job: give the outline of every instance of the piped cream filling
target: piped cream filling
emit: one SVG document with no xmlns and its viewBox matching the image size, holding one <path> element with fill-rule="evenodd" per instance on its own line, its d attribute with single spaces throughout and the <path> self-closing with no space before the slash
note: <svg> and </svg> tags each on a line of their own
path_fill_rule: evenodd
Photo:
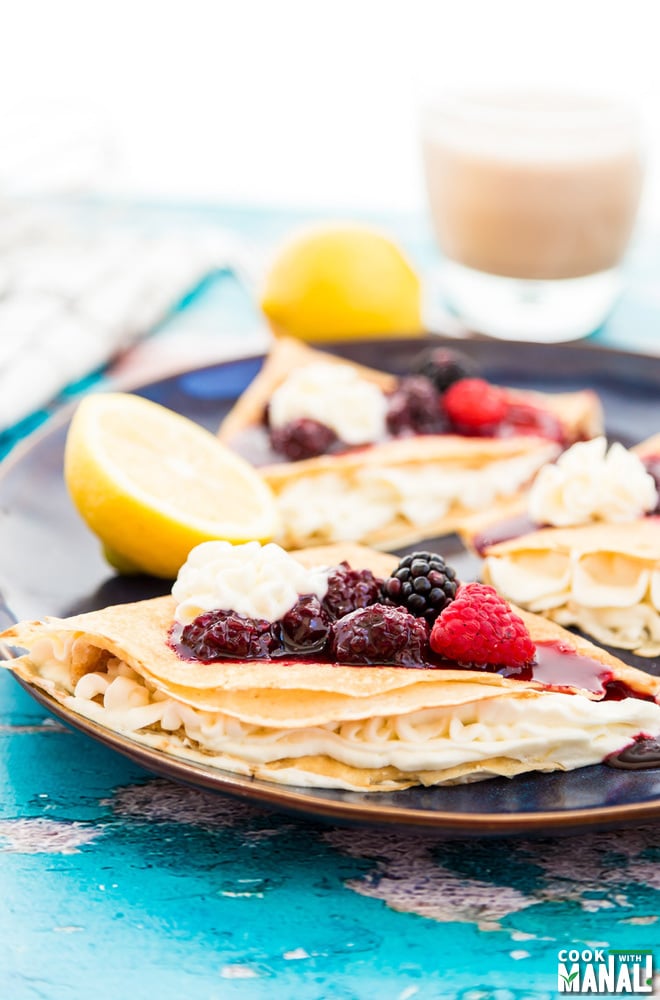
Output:
<svg viewBox="0 0 660 1000">
<path fill-rule="evenodd" d="M 418 529 L 444 518 L 456 506 L 472 511 L 485 510 L 499 500 L 516 494 L 555 453 L 555 444 L 531 453 L 488 463 L 478 468 L 464 468 L 459 465 L 441 462 L 383 467 L 367 466 L 340 473 L 328 472 L 299 477 L 284 486 L 277 496 L 282 525 L 281 544 L 294 545 L 313 540 L 318 542 L 357 541 L 401 519 Z"/>
<path fill-rule="evenodd" d="M 113 729 L 129 734 L 154 733 L 171 735 L 170 750 L 183 745 L 223 758 L 227 756 L 257 765 L 292 758 L 322 755 L 356 768 L 396 767 L 403 772 L 441 771 L 460 765 L 500 758 L 521 762 L 536 770 L 573 769 L 598 762 L 629 743 L 638 733 L 660 734 L 660 705 L 636 699 L 596 703 L 580 695 L 526 691 L 522 697 L 511 696 L 476 701 L 457 706 L 428 708 L 398 715 L 387 715 L 323 725 L 281 728 L 249 724 L 225 714 L 195 709 L 153 688 L 124 662 L 111 657 L 106 670 L 87 673 L 78 680 L 67 704 L 79 713 Z M 40 665 L 41 676 L 61 677 L 61 663 L 54 659 Z"/>
<path fill-rule="evenodd" d="M 577 626 L 603 643 L 619 648 L 638 650 L 643 655 L 651 656 L 660 653 L 660 568 L 655 561 L 645 560 L 617 552 L 569 553 L 529 550 L 500 556 L 489 556 L 485 561 L 483 575 L 485 581 L 492 584 L 503 597 L 533 612 L 540 612 L 563 626 Z"/>
</svg>

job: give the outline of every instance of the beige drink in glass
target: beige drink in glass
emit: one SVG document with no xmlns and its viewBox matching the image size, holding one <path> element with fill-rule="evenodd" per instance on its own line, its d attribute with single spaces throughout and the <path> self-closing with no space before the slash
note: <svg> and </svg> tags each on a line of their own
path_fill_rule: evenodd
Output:
<svg viewBox="0 0 660 1000">
<path fill-rule="evenodd" d="M 540 95 L 528 97 L 463 95 L 446 98 L 427 108 L 423 120 L 424 163 L 433 224 L 437 241 L 447 260 L 442 274 L 445 295 L 467 324 L 483 332 L 507 338 L 558 341 L 586 335 L 603 322 L 620 289 L 618 267 L 630 238 L 641 192 L 642 170 L 638 122 L 627 106 L 606 100 Z"/>
</svg>

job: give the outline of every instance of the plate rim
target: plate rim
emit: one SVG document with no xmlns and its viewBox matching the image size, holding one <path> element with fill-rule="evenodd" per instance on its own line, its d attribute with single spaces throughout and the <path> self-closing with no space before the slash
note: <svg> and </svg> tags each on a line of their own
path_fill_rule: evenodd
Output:
<svg viewBox="0 0 660 1000">
<path fill-rule="evenodd" d="M 43 707 L 68 725 L 160 776 L 209 791 L 232 796 L 262 806 L 282 809 L 310 819 L 461 834 L 467 836 L 560 832 L 660 818 L 660 797 L 640 802 L 593 806 L 567 810 L 477 814 L 442 810 L 424 810 L 407 806 L 378 806 L 379 793 L 373 793 L 373 803 L 353 803 L 336 799 L 311 797 L 289 786 L 237 774 L 210 765 L 202 765 L 139 743 L 129 736 L 95 722 L 67 708 L 46 692 L 12 673 L 21 687 Z M 258 350 L 229 358 L 166 371 L 147 381 L 139 377 L 107 378 L 94 388 L 93 392 L 139 392 L 180 377 L 264 358 L 267 352 Z M 0 488 L 4 479 L 40 442 L 66 425 L 83 396 L 78 396 L 59 406 L 44 423 L 16 444 L 0 464 Z M 660 355 L 623 350 L 589 342 L 575 342 L 559 345 L 497 340 L 498 349 L 534 347 L 593 354 L 621 360 L 647 358 L 660 365 Z M 316 346 L 341 353 L 343 348 L 374 346 L 378 343 L 415 349 L 425 344 L 449 345 L 460 349 L 464 341 L 432 335 L 412 338 L 358 338 L 348 341 L 331 341 Z M 17 619 L 0 592 L 0 604 L 12 619 Z M 487 341 L 471 339 L 467 342 L 483 343 Z"/>
<path fill-rule="evenodd" d="M 374 804 L 345 802 L 341 800 L 311 798 L 297 790 L 296 786 L 289 786 L 227 771 L 211 764 L 203 765 L 137 742 L 129 736 L 87 718 L 62 704 L 49 693 L 12 673 L 18 684 L 42 706 L 68 725 L 162 777 L 209 791 L 247 800 L 258 805 L 277 807 L 305 817 L 382 826 L 456 832 L 466 835 L 499 834 L 503 835 L 553 831 L 570 832 L 579 828 L 660 817 L 660 799 L 610 806 L 598 806 L 559 811 L 538 811 L 519 813 L 473 813 L 422 810 L 411 807 L 378 806 L 378 792 L 373 793 Z"/>
</svg>

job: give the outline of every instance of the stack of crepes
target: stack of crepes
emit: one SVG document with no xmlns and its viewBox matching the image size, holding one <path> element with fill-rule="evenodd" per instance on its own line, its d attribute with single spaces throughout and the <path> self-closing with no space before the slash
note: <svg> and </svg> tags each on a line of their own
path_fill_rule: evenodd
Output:
<svg viewBox="0 0 660 1000">
<path fill-rule="evenodd" d="M 477 510 L 502 511 L 519 499 L 540 467 L 557 456 L 561 449 L 559 443 L 526 433 L 502 437 L 476 437 L 447 433 L 414 435 L 375 442 L 298 461 L 260 462 L 259 471 L 277 497 L 282 523 L 278 541 L 288 549 L 348 540 L 388 550 L 451 532 Z M 249 459 L 259 454 L 268 438 L 263 419 L 273 395 L 292 374 L 320 365 L 347 368 L 387 394 L 397 388 L 396 376 L 336 357 L 289 338 L 279 338 L 273 346 L 260 371 L 230 411 L 219 429 L 220 440 Z M 603 416 L 599 400 L 594 392 L 546 393 L 508 389 L 509 396 L 548 412 L 559 421 L 568 442 L 602 433 Z M 330 399 L 330 409 L 338 405 Z"/>
<path fill-rule="evenodd" d="M 537 616 L 521 613 L 534 641 L 560 643 L 563 650 L 602 666 L 602 680 L 618 680 L 640 696 L 608 701 L 567 681 L 562 690 L 552 690 L 537 681 L 523 681 L 468 668 L 426 669 L 386 666 L 351 666 L 305 660 L 192 662 L 180 659 L 167 642 L 175 607 L 174 597 L 168 597 L 110 608 L 70 618 L 18 624 L 3 634 L 6 641 L 29 651 L 4 665 L 72 710 L 165 753 L 285 784 L 373 791 L 401 789 L 415 784 L 434 785 L 462 783 L 499 775 L 511 776 L 530 771 L 567 770 L 598 762 L 633 742 L 637 736 L 660 734 L 660 706 L 653 700 L 660 691 L 660 682 Z M 357 546 L 333 546 L 296 554 L 306 566 L 337 565 L 345 558 L 355 568 L 369 568 L 380 577 L 388 574 L 397 560 Z"/>
</svg>

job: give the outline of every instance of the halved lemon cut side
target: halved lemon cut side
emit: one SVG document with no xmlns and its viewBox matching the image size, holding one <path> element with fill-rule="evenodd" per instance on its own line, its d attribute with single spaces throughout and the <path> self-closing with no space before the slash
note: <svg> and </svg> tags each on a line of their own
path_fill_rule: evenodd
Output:
<svg viewBox="0 0 660 1000">
<path fill-rule="evenodd" d="M 74 414 L 67 437 L 64 467 L 66 485 L 80 514 L 112 556 L 112 565 L 173 579 L 193 547 L 206 540 L 222 539 L 235 543 L 251 540 L 268 541 L 278 532 L 277 504 L 268 486 L 248 463 L 222 445 L 215 436 L 194 422 L 158 404 L 135 395 L 123 393 L 97 393 L 84 399 Z"/>
</svg>

